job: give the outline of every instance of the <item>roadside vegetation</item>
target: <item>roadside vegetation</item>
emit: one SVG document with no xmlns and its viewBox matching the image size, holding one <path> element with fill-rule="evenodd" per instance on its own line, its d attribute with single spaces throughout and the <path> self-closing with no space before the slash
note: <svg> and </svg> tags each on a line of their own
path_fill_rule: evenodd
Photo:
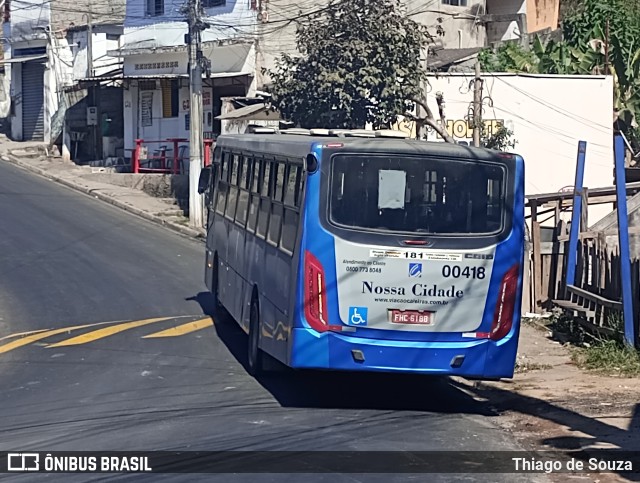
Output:
<svg viewBox="0 0 640 483">
<path fill-rule="evenodd" d="M 545 328 L 551 331 L 554 338 L 568 345 L 571 352 L 572 360 L 578 367 L 604 375 L 623 377 L 640 377 L 640 351 L 623 343 L 622 338 L 605 339 L 588 331 L 572 318 L 564 315 L 555 315 L 548 319 L 523 319 L 523 323 L 529 323 L 541 328 Z M 610 328 L 622 329 L 622 321 L 616 318 L 609 321 Z"/>
</svg>

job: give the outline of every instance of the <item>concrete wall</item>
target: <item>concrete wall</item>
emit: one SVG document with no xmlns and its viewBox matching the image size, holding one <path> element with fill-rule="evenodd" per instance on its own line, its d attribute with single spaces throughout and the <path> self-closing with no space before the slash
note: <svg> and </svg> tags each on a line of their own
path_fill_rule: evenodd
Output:
<svg viewBox="0 0 640 483">
<path fill-rule="evenodd" d="M 443 44 L 444 48 L 467 48 L 485 45 L 486 38 L 484 26 L 478 22 L 479 16 L 484 14 L 485 6 L 485 0 L 468 0 L 466 7 L 448 5 L 443 3 L 439 0 L 433 4 L 419 0 L 405 0 L 407 12 L 412 19 L 429 27 L 430 32 L 435 35 L 435 26 L 440 25 L 444 30 L 444 36 L 438 38 Z M 441 23 L 438 19 L 442 19 Z"/>
<path fill-rule="evenodd" d="M 493 22 L 487 25 L 486 35 L 488 43 L 519 39 L 525 32 L 521 32 L 516 20 L 501 22 Z M 508 15 L 527 14 L 527 4 L 528 0 L 486 0 L 486 13 L 492 15 Z"/>
<path fill-rule="evenodd" d="M 7 65 L 5 68 L 5 75 L 0 75 L 0 119 L 8 118 L 10 111 L 11 100 L 10 93 L 10 76 L 6 73 L 10 73 L 10 69 Z"/>
<path fill-rule="evenodd" d="M 42 29 L 49 26 L 51 15 L 51 2 L 44 2 L 41 0 L 25 0 L 17 4 L 12 4 L 11 13 L 11 21 L 6 25 L 10 32 L 5 32 L 5 38 L 10 38 L 12 42 L 17 42 L 40 39 L 42 40 L 47 39 Z M 19 4 L 19 8 L 15 7 Z"/>
<path fill-rule="evenodd" d="M 120 45 L 120 39 L 116 40 L 107 38 L 108 34 L 118 35 L 122 35 L 122 27 L 113 27 L 110 32 L 97 32 L 92 35 L 93 76 L 100 76 L 117 69 L 119 65 L 119 58 L 110 56 L 107 53 L 118 49 Z M 85 30 L 72 32 L 70 36 L 72 46 L 71 49 L 73 57 L 73 80 L 85 78 L 88 76 L 87 57 L 88 32 Z"/>
<path fill-rule="evenodd" d="M 100 0 L 100 3 L 93 0 L 53 0 L 50 2 L 39 0 L 28 0 L 42 4 L 50 3 L 51 19 L 52 31 L 63 31 L 73 26 L 86 25 L 88 22 L 87 14 L 91 14 L 91 22 L 95 25 L 107 23 L 121 23 L 124 18 L 126 0 Z"/>
<path fill-rule="evenodd" d="M 82 176 L 82 178 L 114 185 L 138 189 L 152 196 L 160 198 L 174 198 L 180 200 L 189 199 L 189 194 L 188 175 L 137 174 L 117 173 L 90 173 Z"/>
<path fill-rule="evenodd" d="M 22 140 L 22 91 L 21 87 L 22 83 L 22 63 L 15 63 L 11 65 L 11 97 L 14 105 L 13 110 L 13 114 L 11 117 L 11 138 L 15 140 Z"/>
<path fill-rule="evenodd" d="M 527 0 L 526 12 L 527 16 L 527 28 L 529 33 L 534 32 L 548 28 L 554 30 L 558 28 L 559 14 L 559 8 L 560 0 Z"/>
</svg>

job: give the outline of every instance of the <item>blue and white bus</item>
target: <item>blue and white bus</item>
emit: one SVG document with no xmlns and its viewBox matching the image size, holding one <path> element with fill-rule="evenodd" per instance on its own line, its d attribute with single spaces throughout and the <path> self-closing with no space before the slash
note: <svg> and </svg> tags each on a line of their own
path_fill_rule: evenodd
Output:
<svg viewBox="0 0 640 483">
<path fill-rule="evenodd" d="M 248 365 L 252 375 L 261 372 L 264 353 L 293 368 L 357 371 L 395 371 L 489 379 L 513 377 L 519 332 L 524 250 L 524 163 L 520 156 L 457 145 L 402 139 L 389 132 L 332 132 L 323 130 L 275 132 L 264 130 L 249 134 L 219 136 L 212 165 L 202 172 L 199 190 L 206 195 L 208 211 L 205 282 L 218 301 L 248 334 Z"/>
</svg>

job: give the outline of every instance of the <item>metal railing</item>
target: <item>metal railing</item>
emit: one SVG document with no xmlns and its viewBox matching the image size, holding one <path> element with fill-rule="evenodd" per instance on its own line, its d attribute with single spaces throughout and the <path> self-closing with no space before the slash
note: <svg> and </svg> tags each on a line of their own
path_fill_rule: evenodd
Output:
<svg viewBox="0 0 640 483">
<path fill-rule="evenodd" d="M 151 141 L 140 139 L 135 139 L 135 148 L 132 155 L 132 172 L 136 174 L 141 173 L 176 174 L 186 174 L 189 170 L 189 144 L 187 139 L 181 138 L 170 138 L 160 141 Z M 216 142 L 212 139 L 205 139 L 203 142 L 204 146 L 203 153 L 203 165 L 207 166 L 211 164 L 213 148 Z M 154 150 L 150 155 L 149 150 L 149 145 L 159 145 L 159 148 Z"/>
</svg>

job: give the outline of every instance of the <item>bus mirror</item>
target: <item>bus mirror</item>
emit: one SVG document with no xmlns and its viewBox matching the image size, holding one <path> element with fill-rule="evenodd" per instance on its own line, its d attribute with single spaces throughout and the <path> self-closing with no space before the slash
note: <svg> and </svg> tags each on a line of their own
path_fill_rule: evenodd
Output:
<svg viewBox="0 0 640 483">
<path fill-rule="evenodd" d="M 315 172 L 318 168 L 318 163 L 317 159 L 315 155 L 310 153 L 306 156 L 305 169 L 307 172 L 311 173 Z"/>
<path fill-rule="evenodd" d="M 198 194 L 202 194 L 208 189 L 210 181 L 211 175 L 211 166 L 207 166 L 202 169 L 199 177 L 198 186 Z"/>
</svg>

